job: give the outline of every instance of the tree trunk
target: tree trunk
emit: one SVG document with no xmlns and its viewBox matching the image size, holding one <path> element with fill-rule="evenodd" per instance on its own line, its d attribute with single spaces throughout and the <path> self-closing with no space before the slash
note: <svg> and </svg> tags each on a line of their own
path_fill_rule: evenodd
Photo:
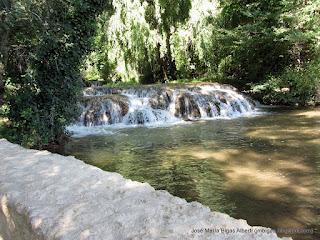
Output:
<svg viewBox="0 0 320 240">
<path fill-rule="evenodd" d="M 167 72 L 165 64 L 162 58 L 161 57 L 160 49 L 161 47 L 160 43 L 157 43 L 156 53 L 157 57 L 157 60 L 160 68 L 160 72 L 161 76 L 160 77 L 163 82 L 167 80 L 168 80 Z"/>
<path fill-rule="evenodd" d="M 4 102 L 5 84 L 5 68 L 7 60 L 8 54 L 8 35 L 9 37 L 8 31 L 5 31 L 0 38 L 0 43 L 1 41 L 0 48 L 0 106 L 2 106 Z"/>
<path fill-rule="evenodd" d="M 4 82 L 4 67 L 2 63 L 0 63 L 0 76 L 1 74 L 0 79 L 0 108 L 4 103 L 4 95 L 5 91 Z"/>
<path fill-rule="evenodd" d="M 169 31 L 166 35 L 167 54 L 168 60 L 168 73 L 170 77 L 172 80 L 176 80 L 177 79 L 176 74 L 176 67 L 175 63 L 172 58 L 171 48 L 171 44 L 170 42 L 171 38 L 171 34 Z"/>
</svg>

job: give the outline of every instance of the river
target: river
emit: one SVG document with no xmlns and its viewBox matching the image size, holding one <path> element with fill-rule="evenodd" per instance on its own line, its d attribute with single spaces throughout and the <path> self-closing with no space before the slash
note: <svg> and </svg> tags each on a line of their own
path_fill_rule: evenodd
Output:
<svg viewBox="0 0 320 240">
<path fill-rule="evenodd" d="M 104 170 L 119 173 L 125 177 L 137 181 L 150 183 L 154 188 L 166 190 L 176 196 L 184 198 L 189 201 L 197 201 L 209 207 L 214 211 L 224 212 L 236 218 L 246 219 L 250 225 L 258 225 L 282 230 L 283 232 L 306 229 L 306 232 L 298 234 L 278 234 L 282 236 L 291 236 L 295 239 L 320 239 L 320 111 L 312 109 L 308 110 L 292 110 L 284 108 L 269 108 L 260 109 L 258 116 L 244 117 L 229 120 L 221 119 L 200 121 L 163 127 L 142 127 L 113 129 L 102 135 L 94 135 L 75 138 L 65 146 L 64 154 L 74 156 Z"/>
</svg>

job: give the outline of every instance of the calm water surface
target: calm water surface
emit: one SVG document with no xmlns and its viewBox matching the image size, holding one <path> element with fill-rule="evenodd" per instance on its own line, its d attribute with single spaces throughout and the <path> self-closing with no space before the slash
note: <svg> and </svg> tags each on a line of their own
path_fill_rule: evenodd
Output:
<svg viewBox="0 0 320 240">
<path fill-rule="evenodd" d="M 276 229 L 281 228 L 314 229 L 314 233 L 306 235 L 288 235 L 298 239 L 320 239 L 319 227 L 320 223 L 320 110 L 303 110 L 268 109 L 269 114 L 248 118 L 241 118 L 233 120 L 226 120 L 206 121 L 163 128 L 136 128 L 117 130 L 113 135 L 91 136 L 73 139 L 65 148 L 65 154 L 72 155 L 89 163 L 107 171 L 117 172 L 130 179 L 142 182 L 147 182 L 157 189 L 164 189 L 176 196 L 182 197 L 189 201 L 198 201 L 214 210 L 226 213 L 236 218 L 246 219 L 250 225 L 259 225 Z"/>
</svg>

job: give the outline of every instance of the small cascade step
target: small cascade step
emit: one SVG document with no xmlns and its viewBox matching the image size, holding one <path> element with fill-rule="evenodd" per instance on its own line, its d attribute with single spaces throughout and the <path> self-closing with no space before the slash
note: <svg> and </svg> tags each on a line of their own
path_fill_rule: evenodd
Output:
<svg viewBox="0 0 320 240">
<path fill-rule="evenodd" d="M 251 99 L 239 92 L 231 86 L 214 83 L 215 84 L 184 85 L 186 86 L 168 86 L 162 85 L 125 88 L 116 88 L 100 87 L 88 88 L 84 90 L 84 99 L 82 103 L 82 113 L 77 125 L 90 127 L 97 126 L 121 124 L 128 125 L 138 125 L 168 123 L 183 121 L 192 121 L 201 119 L 228 118 L 235 118 L 254 111 L 255 105 Z"/>
</svg>

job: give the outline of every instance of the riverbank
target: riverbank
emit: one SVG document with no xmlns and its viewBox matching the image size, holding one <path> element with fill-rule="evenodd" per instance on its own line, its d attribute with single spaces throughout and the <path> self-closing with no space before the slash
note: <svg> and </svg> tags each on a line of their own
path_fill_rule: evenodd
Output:
<svg viewBox="0 0 320 240">
<path fill-rule="evenodd" d="M 86 164 L 72 157 L 65 157 L 44 151 L 28 150 L 2 139 L 0 143 L 0 196 L 1 200 L 0 223 L 0 238 L 5 239 L 143 239 L 157 239 L 161 238 L 174 239 L 280 239 L 270 229 L 259 227 L 251 227 L 243 220 L 236 220 L 225 214 L 213 212 L 199 203 L 188 203 L 184 200 L 173 196 L 164 191 L 156 191 L 149 185 L 131 181 L 123 178 L 120 174 L 106 172 Z"/>
</svg>

